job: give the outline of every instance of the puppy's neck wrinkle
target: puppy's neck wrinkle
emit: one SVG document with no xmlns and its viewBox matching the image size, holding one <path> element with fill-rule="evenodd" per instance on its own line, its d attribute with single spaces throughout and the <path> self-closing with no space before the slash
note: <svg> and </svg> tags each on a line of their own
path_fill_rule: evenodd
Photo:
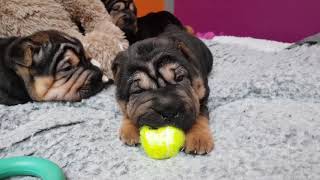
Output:
<svg viewBox="0 0 320 180">
<path fill-rule="evenodd" d="M 13 69 L 12 65 L 8 64 L 8 63 L 13 60 L 7 59 L 6 54 L 9 50 L 8 48 L 12 42 L 13 43 L 17 38 L 18 37 L 13 37 L 11 38 L 0 38 L 0 104 L 10 105 L 14 105 L 24 103 L 25 103 L 32 100 L 31 99 L 28 94 L 22 78 L 19 77 Z"/>
</svg>

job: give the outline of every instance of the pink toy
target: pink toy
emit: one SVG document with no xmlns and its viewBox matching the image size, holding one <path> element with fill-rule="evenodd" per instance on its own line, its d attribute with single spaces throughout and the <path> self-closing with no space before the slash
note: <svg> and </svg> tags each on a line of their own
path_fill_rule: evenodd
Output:
<svg viewBox="0 0 320 180">
<path fill-rule="evenodd" d="M 209 32 L 203 33 L 197 32 L 196 35 L 198 38 L 209 40 L 213 39 L 215 37 L 215 33 L 213 32 Z"/>
<path fill-rule="evenodd" d="M 187 25 L 185 27 L 188 33 L 189 32 L 191 34 L 192 34 L 201 39 L 203 39 L 210 40 L 212 39 L 217 35 L 213 32 L 209 32 L 203 33 L 199 32 L 195 33 L 194 29 L 191 26 Z M 223 33 L 218 34 L 221 35 L 223 35 Z"/>
</svg>

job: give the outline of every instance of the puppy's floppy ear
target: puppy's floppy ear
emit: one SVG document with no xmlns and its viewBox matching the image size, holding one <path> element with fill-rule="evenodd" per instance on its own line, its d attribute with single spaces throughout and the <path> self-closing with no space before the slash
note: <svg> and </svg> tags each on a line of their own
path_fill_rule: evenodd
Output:
<svg viewBox="0 0 320 180">
<path fill-rule="evenodd" d="M 120 52 L 116 57 L 112 64 L 112 69 L 111 67 L 113 74 L 113 76 L 116 80 L 118 77 L 118 73 L 119 75 L 121 65 L 125 63 L 125 61 L 128 61 L 128 57 L 126 52 Z"/>
<path fill-rule="evenodd" d="M 194 54 L 188 46 L 187 48 L 187 46 L 184 42 L 180 41 L 176 41 L 176 45 L 177 47 L 186 58 L 190 61 L 196 61 L 196 58 Z"/>
<path fill-rule="evenodd" d="M 9 61 L 8 63 L 14 66 L 17 65 L 25 67 L 29 67 L 32 65 L 33 59 L 33 54 L 37 51 L 39 51 L 39 47 L 33 43 L 30 39 L 26 38 L 27 39 L 19 39 L 9 46 L 9 48 L 7 52 L 7 58 L 5 58 Z"/>
</svg>

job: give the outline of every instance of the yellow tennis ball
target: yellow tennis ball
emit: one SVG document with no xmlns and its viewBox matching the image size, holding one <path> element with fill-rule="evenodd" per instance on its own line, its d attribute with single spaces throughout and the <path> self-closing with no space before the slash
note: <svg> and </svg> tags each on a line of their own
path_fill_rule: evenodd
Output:
<svg viewBox="0 0 320 180">
<path fill-rule="evenodd" d="M 155 159 L 165 159 L 173 157 L 178 154 L 180 150 L 183 146 L 185 142 L 185 135 L 183 131 L 177 128 L 170 126 L 163 127 L 156 129 L 151 129 L 153 128 L 147 126 L 143 126 L 140 130 L 140 141 L 144 150 L 149 157 Z"/>
</svg>

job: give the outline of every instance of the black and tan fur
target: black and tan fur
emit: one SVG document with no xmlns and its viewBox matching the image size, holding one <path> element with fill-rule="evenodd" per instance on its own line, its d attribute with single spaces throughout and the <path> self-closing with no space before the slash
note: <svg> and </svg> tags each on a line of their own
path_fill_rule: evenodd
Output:
<svg viewBox="0 0 320 180">
<path fill-rule="evenodd" d="M 129 41 L 131 41 L 135 38 L 135 34 L 136 34 L 138 30 L 137 19 L 137 9 L 133 0 L 101 0 L 104 4 L 106 9 L 110 15 L 113 23 L 117 26 L 125 33 L 126 37 Z"/>
<path fill-rule="evenodd" d="M 130 44 L 145 39 L 157 36 L 162 33 L 167 25 L 172 24 L 176 25 L 182 29 L 184 28 L 181 22 L 172 14 L 170 12 L 164 11 L 150 13 L 142 17 L 137 18 L 137 9 L 135 4 L 133 0 L 101 0 L 104 4 L 112 19 L 113 23 L 119 27 L 125 33 L 126 37 Z"/>
<path fill-rule="evenodd" d="M 0 38 L 0 104 L 11 105 L 21 104 L 32 101 L 78 101 L 84 98 L 87 98 L 99 92 L 103 87 L 101 71 L 90 63 L 90 59 L 86 56 L 80 41 L 63 33 L 55 31 L 41 31 L 26 37 L 22 37 Z"/>
<path fill-rule="evenodd" d="M 141 125 L 148 125 L 156 128 L 166 125 L 172 125 L 182 129 L 186 132 L 186 136 L 185 151 L 188 153 L 203 154 L 210 152 L 213 148 L 213 140 L 208 123 L 209 115 L 207 109 L 207 102 L 209 90 L 207 77 L 211 70 L 213 61 L 211 53 L 207 47 L 198 39 L 176 26 L 171 25 L 166 28 L 164 33 L 155 38 L 151 38 L 135 43 L 126 51 L 119 54 L 116 59 L 113 65 L 113 71 L 117 88 L 116 93 L 118 102 L 124 115 L 123 121 L 120 130 L 120 137 L 124 143 L 131 145 L 139 143 L 139 135 L 138 130 Z"/>
</svg>

